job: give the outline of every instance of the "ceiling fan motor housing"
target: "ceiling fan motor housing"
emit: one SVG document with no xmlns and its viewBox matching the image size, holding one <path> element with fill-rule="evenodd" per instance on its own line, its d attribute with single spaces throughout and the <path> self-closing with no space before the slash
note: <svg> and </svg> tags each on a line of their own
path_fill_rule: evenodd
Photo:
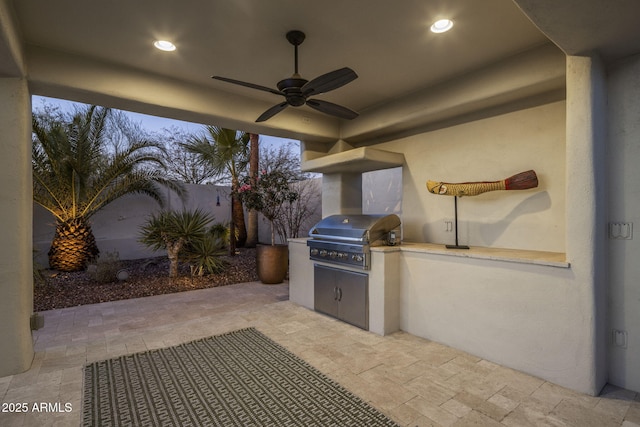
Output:
<svg viewBox="0 0 640 427">
<path fill-rule="evenodd" d="M 298 107 L 304 105 L 306 101 L 306 96 L 304 96 L 301 89 L 308 81 L 304 79 L 299 76 L 294 74 L 291 78 L 284 79 L 277 83 L 277 86 L 280 91 L 284 93 L 288 104 L 292 106 Z"/>
</svg>

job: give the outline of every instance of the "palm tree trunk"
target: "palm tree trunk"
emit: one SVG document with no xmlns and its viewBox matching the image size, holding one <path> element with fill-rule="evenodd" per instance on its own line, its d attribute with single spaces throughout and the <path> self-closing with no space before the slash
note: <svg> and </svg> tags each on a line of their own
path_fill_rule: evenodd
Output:
<svg viewBox="0 0 640 427">
<path fill-rule="evenodd" d="M 99 252 L 95 239 L 88 221 L 84 218 L 80 217 L 69 220 L 65 222 L 57 222 L 53 240 L 48 254 L 50 268 L 61 271 L 70 272 L 84 270 L 89 263 L 96 260 Z"/>
<path fill-rule="evenodd" d="M 239 186 L 237 177 L 232 179 L 232 220 L 235 226 L 236 244 L 239 248 L 245 245 L 247 238 L 247 231 L 244 218 L 244 211 L 242 201 L 237 194 L 237 190 Z"/>
<path fill-rule="evenodd" d="M 250 183 L 253 189 L 257 180 L 259 164 L 259 134 L 250 134 L 250 160 L 249 165 Z M 258 242 L 258 212 L 251 208 L 248 212 L 248 222 L 246 247 L 255 247 Z"/>
<path fill-rule="evenodd" d="M 167 248 L 167 255 L 170 262 L 170 267 L 169 276 L 172 280 L 177 278 L 178 276 L 179 257 L 179 253 L 184 243 L 184 239 L 178 239 L 176 242 L 172 243 L 167 242 L 166 246 Z"/>
<path fill-rule="evenodd" d="M 247 232 L 245 223 L 244 218 L 244 211 L 242 202 L 239 197 L 234 195 L 232 199 L 233 207 L 233 221 L 235 225 L 236 231 L 236 243 L 238 247 L 244 247 L 247 239 Z"/>
<path fill-rule="evenodd" d="M 236 248 L 236 231 L 234 222 L 233 217 L 234 207 L 233 198 L 235 197 L 232 192 L 231 198 L 232 196 L 231 209 L 231 220 L 229 226 L 229 256 L 235 256 Z"/>
</svg>

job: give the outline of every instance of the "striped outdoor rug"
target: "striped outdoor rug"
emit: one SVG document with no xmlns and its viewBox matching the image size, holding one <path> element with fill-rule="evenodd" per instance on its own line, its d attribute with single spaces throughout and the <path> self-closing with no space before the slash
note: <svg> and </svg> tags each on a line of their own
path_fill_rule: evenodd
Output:
<svg viewBox="0 0 640 427">
<path fill-rule="evenodd" d="M 149 351 L 93 363 L 85 367 L 84 379 L 83 420 L 85 426 L 260 426 L 397 426 L 394 422 L 252 327 L 164 349 Z"/>
</svg>

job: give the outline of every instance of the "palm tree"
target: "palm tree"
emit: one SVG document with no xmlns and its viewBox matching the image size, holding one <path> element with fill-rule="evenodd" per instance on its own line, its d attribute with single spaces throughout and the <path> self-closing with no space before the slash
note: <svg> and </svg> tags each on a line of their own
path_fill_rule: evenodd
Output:
<svg viewBox="0 0 640 427">
<path fill-rule="evenodd" d="M 235 254 L 234 237 L 237 237 L 237 246 L 243 246 L 247 238 L 247 233 L 244 218 L 244 214 L 241 200 L 237 195 L 240 173 L 246 169 L 249 159 L 249 134 L 244 132 L 209 125 L 205 127 L 205 132 L 200 136 L 193 137 L 190 141 L 181 145 L 189 151 L 199 156 L 201 162 L 209 165 L 219 179 L 230 180 L 232 189 L 232 226 L 237 230 L 231 233 L 230 255 Z"/>
<path fill-rule="evenodd" d="M 251 133 L 250 136 L 250 148 L 249 169 L 250 185 L 255 186 L 258 175 L 259 163 L 259 135 Z M 254 209 L 249 209 L 248 214 L 247 238 L 246 247 L 256 247 L 258 240 L 258 212 Z"/>
<path fill-rule="evenodd" d="M 106 149 L 107 135 L 111 110 L 103 107 L 88 106 L 77 111 L 70 120 L 45 114 L 33 116 L 33 149 L 32 156 L 34 201 L 53 214 L 56 220 L 56 229 L 49 253 L 49 264 L 51 268 L 63 271 L 78 271 L 84 269 L 88 263 L 96 259 L 99 252 L 89 221 L 94 214 L 113 201 L 127 194 L 134 193 L 146 194 L 163 206 L 163 195 L 159 184 L 163 184 L 182 195 L 182 187 L 163 178 L 162 172 L 157 168 L 144 167 L 151 165 L 162 165 L 160 154 L 162 147 L 153 142 L 134 140 L 127 145 L 110 151 Z"/>
<path fill-rule="evenodd" d="M 170 264 L 170 278 L 175 280 L 178 276 L 178 268 L 181 252 L 190 245 L 201 247 L 207 244 L 206 233 L 208 225 L 214 218 L 200 209 L 193 211 L 184 210 L 180 212 L 175 211 L 169 212 L 162 212 L 157 215 L 152 215 L 142 227 L 140 241 L 154 250 L 166 249 Z"/>
</svg>

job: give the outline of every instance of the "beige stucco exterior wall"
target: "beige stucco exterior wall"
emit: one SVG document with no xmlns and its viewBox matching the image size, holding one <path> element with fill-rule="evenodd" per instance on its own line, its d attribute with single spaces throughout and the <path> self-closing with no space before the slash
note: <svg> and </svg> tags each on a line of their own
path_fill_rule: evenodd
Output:
<svg viewBox="0 0 640 427">
<path fill-rule="evenodd" d="M 608 106 L 609 127 L 607 147 L 608 152 L 609 180 L 606 186 L 609 195 L 608 206 L 608 217 L 610 222 L 635 224 L 635 232 L 630 231 L 627 239 L 609 239 L 607 249 L 609 266 L 610 300 L 610 329 L 626 333 L 626 345 L 611 345 L 609 369 L 610 382 L 640 392 L 640 266 L 637 262 L 640 258 L 640 171 L 638 167 L 640 160 L 640 54 L 614 65 L 609 71 Z"/>
<path fill-rule="evenodd" d="M 399 275 L 400 283 L 399 298 L 400 328 L 412 334 L 435 340 L 574 389 L 593 394 L 599 391 L 593 381 L 594 367 L 594 327 L 585 316 L 593 307 L 592 277 L 582 277 L 582 271 L 592 268 L 579 252 L 568 256 L 577 263 L 568 269 L 484 260 L 474 260 L 415 252 L 403 252 L 400 260 Z M 567 162 L 566 102 L 562 101 L 518 111 L 385 143 L 376 148 L 404 153 L 406 161 L 403 171 L 402 217 L 405 241 L 452 244 L 453 233 L 444 231 L 444 221 L 453 218 L 453 197 L 429 194 L 424 183 L 429 179 L 454 182 L 497 180 L 528 169 L 536 170 L 541 185 L 535 190 L 489 193 L 459 199 L 460 243 L 470 245 L 561 252 L 577 244 L 566 240 L 582 238 L 567 233 L 567 175 L 581 171 L 567 171 L 567 163 L 580 170 L 586 165 Z"/>
<path fill-rule="evenodd" d="M 0 130 L 0 145 L 2 152 L 0 159 L 0 221 L 0 242 L 0 328 L 0 377 L 25 371 L 30 367 L 34 355 L 30 324 L 30 317 L 33 306 L 33 290 L 31 228 L 32 202 L 31 153 L 31 102 L 26 80 L 21 78 L 0 78 Z"/>
<path fill-rule="evenodd" d="M 117 252 L 119 259 L 123 260 L 144 258 L 163 255 L 162 251 L 152 251 L 138 241 L 140 228 L 151 214 L 163 209 L 149 196 L 135 194 L 126 196 L 111 203 L 91 218 L 91 225 L 101 254 Z M 168 189 L 165 194 L 167 202 L 165 208 L 169 210 L 200 209 L 210 214 L 214 219 L 214 223 L 228 224 L 231 216 L 230 187 L 209 185 L 185 184 L 187 194 L 184 201 Z M 54 217 L 42 207 L 34 204 L 33 217 L 33 238 L 34 258 L 40 268 L 48 267 L 47 255 L 54 233 Z M 320 179 L 315 179 L 300 185 L 308 185 L 313 194 L 310 201 L 314 204 L 315 214 L 302 224 L 302 236 L 306 236 L 310 227 L 320 220 L 321 209 L 320 204 Z M 259 243 L 270 243 L 271 236 L 269 222 L 259 214 Z M 277 236 L 277 243 L 281 243 Z"/>
<path fill-rule="evenodd" d="M 454 220 L 454 197 L 430 194 L 426 187 L 426 180 L 453 182 L 498 180 L 532 168 L 538 173 L 539 187 L 533 190 L 504 192 L 496 191 L 473 197 L 460 197 L 458 205 L 460 243 L 471 245 L 561 252 L 565 252 L 565 102 L 555 103 L 438 130 L 382 144 L 375 147 L 384 150 L 404 153 L 406 164 L 403 169 L 402 212 L 404 239 L 412 242 L 453 243 L 454 233 L 445 231 L 445 220 Z"/>
<path fill-rule="evenodd" d="M 138 241 L 140 228 L 151 214 L 163 209 L 154 200 L 147 196 L 134 194 L 125 196 L 113 202 L 101 210 L 91 218 L 91 225 L 100 253 L 117 252 L 119 259 L 125 260 L 142 258 L 162 255 L 163 252 L 154 252 Z M 184 201 L 171 191 L 167 190 L 165 196 L 167 210 L 200 209 L 210 214 L 214 218 L 213 222 L 228 223 L 230 219 L 230 187 L 207 185 L 185 184 L 186 196 Z M 34 205 L 33 224 L 33 245 L 35 252 L 35 260 L 40 267 L 48 267 L 47 255 L 55 230 L 54 224 L 55 220 L 51 214 L 38 205 Z M 220 207 L 216 204 L 219 195 Z"/>
<path fill-rule="evenodd" d="M 567 178 L 566 223 L 567 257 L 572 267 L 574 288 L 571 294 L 581 310 L 575 314 L 581 321 L 581 334 L 588 342 L 589 346 L 579 358 L 584 359 L 585 391 L 596 395 L 605 384 L 608 376 L 606 363 L 608 351 L 606 301 L 606 264 L 604 251 L 606 227 L 604 214 L 607 200 L 605 196 L 606 164 L 604 157 L 606 141 L 606 77 L 603 65 L 597 57 L 587 57 L 567 56 L 567 137 L 566 164 Z"/>
</svg>

